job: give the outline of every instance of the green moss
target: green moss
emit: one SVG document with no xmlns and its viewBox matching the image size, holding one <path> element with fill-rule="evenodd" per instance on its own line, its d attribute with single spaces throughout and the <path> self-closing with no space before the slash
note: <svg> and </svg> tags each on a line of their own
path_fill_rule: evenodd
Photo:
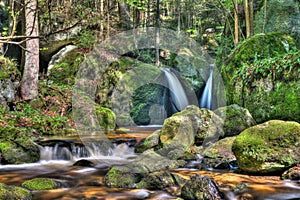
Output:
<svg viewBox="0 0 300 200">
<path fill-rule="evenodd" d="M 278 120 L 273 120 L 265 123 L 257 125 L 245 130 L 239 135 L 233 143 L 232 149 L 239 162 L 239 166 L 243 169 L 247 171 L 253 172 L 257 171 L 264 172 L 271 172 L 285 168 L 297 163 L 297 160 L 300 155 L 297 155 L 298 148 L 297 150 L 296 144 L 300 142 L 300 125 L 295 122 L 286 122 Z"/>
<path fill-rule="evenodd" d="M 0 183 L 0 199 L 10 200 L 14 200 L 18 199 L 23 200 L 28 200 L 32 199 L 32 195 L 31 195 L 30 191 L 27 190 L 23 188 L 14 186 L 9 186 L 2 183 Z"/>
<path fill-rule="evenodd" d="M 51 69 L 49 79 L 58 84 L 64 84 L 73 85 L 75 82 L 76 74 L 79 69 L 80 65 L 83 61 L 85 56 L 76 49 L 75 49 L 71 51 L 67 53 L 67 54 L 62 61 Z"/>
<path fill-rule="evenodd" d="M 106 108 L 99 106 L 97 106 L 95 111 L 97 116 L 97 119 L 101 128 L 106 129 L 115 129 L 116 125 L 116 117 L 112 110 L 108 109 L 110 108 Z"/>
<path fill-rule="evenodd" d="M 1 54 L 0 57 L 0 80 L 6 79 L 11 77 L 13 74 L 14 78 L 13 79 L 17 78 L 15 77 L 20 77 L 21 75 L 20 71 L 18 70 L 17 65 L 14 61 L 4 57 Z"/>
<path fill-rule="evenodd" d="M 105 185 L 109 186 L 110 187 L 129 188 L 133 188 L 135 185 L 135 183 L 139 182 L 141 178 L 140 177 L 138 174 L 122 171 L 121 169 L 117 169 L 117 167 L 114 167 L 110 169 L 106 175 L 105 174 L 104 181 Z"/>
<path fill-rule="evenodd" d="M 47 178 L 36 178 L 29 180 L 22 183 L 22 187 L 24 187 L 30 190 L 46 190 L 55 189 L 57 185 L 55 181 L 51 179 Z"/>
</svg>

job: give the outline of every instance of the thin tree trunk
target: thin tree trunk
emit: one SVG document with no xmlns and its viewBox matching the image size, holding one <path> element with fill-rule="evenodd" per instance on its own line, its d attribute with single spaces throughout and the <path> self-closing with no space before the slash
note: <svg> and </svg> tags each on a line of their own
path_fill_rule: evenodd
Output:
<svg viewBox="0 0 300 200">
<path fill-rule="evenodd" d="M 248 0 L 244 0 L 244 11 L 245 15 L 246 29 L 246 38 L 250 37 L 251 33 L 250 35 L 250 22 L 249 13 L 249 9 Z"/>
<path fill-rule="evenodd" d="M 181 13 L 180 4 L 180 0 L 177 0 L 177 14 L 178 14 L 177 18 L 178 16 L 177 21 L 177 27 L 178 35 L 180 33 L 181 29 Z"/>
<path fill-rule="evenodd" d="M 106 38 L 109 38 L 110 36 L 110 5 L 109 0 L 107 0 L 107 24 L 106 28 L 107 28 Z"/>
<path fill-rule="evenodd" d="M 253 0 L 249 0 L 249 15 L 250 31 L 250 36 L 253 36 L 254 34 L 254 13 Z"/>
<path fill-rule="evenodd" d="M 156 65 L 158 66 L 160 65 L 160 61 L 159 57 L 160 53 L 160 34 L 159 30 L 160 26 L 160 0 L 156 0 L 156 18 L 155 16 L 156 20 L 156 46 L 155 44 L 156 50 Z"/>
<path fill-rule="evenodd" d="M 22 80 L 21 91 L 21 95 L 24 100 L 28 100 L 36 98 L 38 94 L 38 83 L 39 61 L 39 38 L 31 38 L 26 41 L 25 63 L 23 75 Z M 37 1 L 38 0 L 25 0 L 25 10 L 26 28 L 25 32 L 26 36 L 39 36 L 38 25 Z"/>
<path fill-rule="evenodd" d="M 234 43 L 236 46 L 239 42 L 239 27 L 238 12 L 238 2 L 237 0 L 233 0 L 234 6 Z"/>
<path fill-rule="evenodd" d="M 267 16 L 267 0 L 264 0 L 264 17 L 262 29 L 262 33 L 265 33 L 265 27 Z"/>
</svg>

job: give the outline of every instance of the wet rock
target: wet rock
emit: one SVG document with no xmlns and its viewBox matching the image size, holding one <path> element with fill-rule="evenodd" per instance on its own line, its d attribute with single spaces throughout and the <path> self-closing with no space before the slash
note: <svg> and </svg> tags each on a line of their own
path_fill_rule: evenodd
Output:
<svg viewBox="0 0 300 200">
<path fill-rule="evenodd" d="M 218 115 L 223 119 L 224 119 L 224 123 L 223 130 L 224 128 L 225 137 L 238 135 L 240 133 L 247 128 L 248 128 L 256 124 L 254 120 L 249 111 L 245 108 L 241 107 L 236 104 L 235 104 L 224 107 L 221 107 L 215 110 L 214 112 Z"/>
<path fill-rule="evenodd" d="M 159 140 L 160 130 L 157 130 L 150 135 L 145 138 L 135 145 L 135 152 L 137 153 L 141 153 L 149 149 L 157 147 L 159 143 Z"/>
<path fill-rule="evenodd" d="M 236 160 L 235 156 L 231 150 L 233 142 L 234 141 L 236 137 L 228 137 L 220 140 L 214 143 L 206 148 L 201 155 L 204 157 L 204 161 L 206 165 L 212 167 L 216 169 L 231 169 L 231 161 L 232 161 Z"/>
<path fill-rule="evenodd" d="M 128 170 L 124 171 L 123 168 L 117 167 L 112 167 L 104 177 L 104 184 L 109 187 L 126 188 L 134 188 L 136 183 L 140 181 L 142 177 L 141 174 L 135 173 Z"/>
<path fill-rule="evenodd" d="M 30 191 L 24 188 L 13 186 L 6 185 L 2 183 L 0 183 L 0 199 L 11 200 L 17 200 L 15 199 L 22 200 L 30 200 L 32 199 L 32 195 Z"/>
<path fill-rule="evenodd" d="M 300 140 L 300 124 L 296 122 L 283 121 L 279 120 L 272 120 L 252 127 L 245 130 L 239 135 L 235 139 L 232 146 L 232 150 L 237 158 L 238 164 L 241 169 L 247 172 L 258 173 L 279 173 L 288 168 L 296 165 L 300 160 L 299 144 Z"/>
<path fill-rule="evenodd" d="M 38 161 L 40 157 L 40 153 L 39 149 L 34 143 L 30 137 L 30 133 L 26 130 L 25 129 L 17 128 L 9 126 L 5 126 L 7 127 L 0 128 L 0 147 L 1 163 L 4 164 L 14 164 L 29 163 L 36 162 Z"/>
<path fill-rule="evenodd" d="M 75 166 L 90 167 L 95 167 L 95 164 L 91 161 L 84 159 L 82 159 L 77 161 L 72 165 Z"/>
<path fill-rule="evenodd" d="M 165 190 L 170 187 L 179 187 L 183 185 L 186 181 L 187 180 L 183 178 L 176 174 L 171 173 L 167 171 L 161 171 L 159 172 L 154 172 L 146 175 L 136 186 L 138 188 L 143 188 L 153 190 Z"/>
<path fill-rule="evenodd" d="M 160 134 L 160 141 L 163 148 L 157 151 L 162 155 L 172 159 L 176 159 L 182 156 L 193 144 L 202 145 L 207 145 L 218 140 L 220 136 L 225 136 L 222 128 L 223 122 L 221 118 L 211 111 L 207 109 L 201 109 L 196 106 L 191 105 L 187 107 L 182 111 L 165 120 L 165 121 Z"/>
<path fill-rule="evenodd" d="M 192 176 L 190 180 L 184 185 L 181 191 L 181 197 L 185 199 L 202 200 L 210 200 L 214 199 L 215 200 L 219 200 L 223 199 L 223 194 L 221 193 L 216 185 L 212 179 L 199 175 L 194 175 L 196 176 Z"/>
<path fill-rule="evenodd" d="M 54 189 L 59 187 L 59 183 L 55 182 L 53 179 L 47 178 L 35 178 L 30 180 L 29 180 L 22 183 L 22 187 L 26 188 L 30 190 L 49 190 Z"/>
<path fill-rule="evenodd" d="M 296 166 L 291 168 L 284 172 L 281 176 L 282 179 L 299 180 L 300 180 L 300 166 L 299 164 Z"/>
</svg>

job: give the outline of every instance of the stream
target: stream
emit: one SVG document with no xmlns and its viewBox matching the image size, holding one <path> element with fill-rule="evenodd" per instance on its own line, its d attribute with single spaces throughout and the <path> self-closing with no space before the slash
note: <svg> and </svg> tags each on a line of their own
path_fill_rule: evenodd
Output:
<svg viewBox="0 0 300 200">
<path fill-rule="evenodd" d="M 26 180 L 38 177 L 43 177 L 52 178 L 61 184 L 62 188 L 44 191 L 33 191 L 33 199 L 38 200 L 51 200 L 55 199 L 70 200 L 78 200 L 87 199 L 91 200 L 102 199 L 176 199 L 178 198 L 165 191 L 152 191 L 144 189 L 131 189 L 109 188 L 104 186 L 103 181 L 104 176 L 111 166 L 116 165 L 123 165 L 133 160 L 135 156 L 134 151 L 133 144 L 153 132 L 153 128 L 141 128 L 132 130 L 124 134 L 114 134 L 107 136 L 113 145 L 108 157 L 95 154 L 90 155 L 80 148 L 80 138 L 75 136 L 59 138 L 47 138 L 44 142 L 51 141 L 59 145 L 45 146 L 41 147 L 41 160 L 36 163 L 16 165 L 0 165 L 0 182 L 10 185 L 15 185 L 19 186 Z M 225 198 L 229 200 L 244 200 L 248 199 L 263 200 L 293 200 L 300 199 L 300 182 L 285 180 L 280 180 L 280 176 L 252 176 L 244 174 L 237 174 L 229 171 L 201 170 L 186 168 L 181 168 L 172 171 L 186 177 L 196 174 L 200 174 L 214 179 L 220 190 L 225 194 Z M 85 167 L 79 166 L 72 166 L 75 162 L 83 159 L 98 163 L 94 166 Z M 247 187 L 237 191 L 236 189 L 237 185 L 246 185 Z M 73 144 L 71 151 L 65 146 L 68 144 Z M 96 145 L 94 151 L 98 150 Z"/>
</svg>

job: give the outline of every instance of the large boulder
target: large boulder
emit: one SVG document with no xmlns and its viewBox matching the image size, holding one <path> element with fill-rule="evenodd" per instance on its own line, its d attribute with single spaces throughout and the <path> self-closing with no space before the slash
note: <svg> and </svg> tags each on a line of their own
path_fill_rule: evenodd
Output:
<svg viewBox="0 0 300 200">
<path fill-rule="evenodd" d="M 223 69 L 223 76 L 226 83 L 227 102 L 231 104 L 237 104 L 248 109 L 257 123 L 261 123 L 269 120 L 276 119 L 294 121 L 300 122 L 300 98 L 299 94 L 300 78 L 298 71 L 299 65 L 298 59 L 300 55 L 300 51 L 296 49 L 294 40 L 288 35 L 280 33 L 272 33 L 268 34 L 262 34 L 256 35 L 246 40 L 237 47 L 230 56 L 226 65 Z"/>
<path fill-rule="evenodd" d="M 30 200 L 32 199 L 32 195 L 30 191 L 24 188 L 19 187 L 15 186 L 11 186 L 0 183 L 0 199 L 11 200 L 17 200 L 15 199 L 24 200 Z"/>
<path fill-rule="evenodd" d="M 202 200 L 210 200 L 212 199 L 217 200 L 222 200 L 224 195 L 220 192 L 218 188 L 212 179 L 202 176 L 197 174 L 197 175 L 191 177 L 191 178 L 183 187 L 181 191 L 181 197 L 185 199 Z"/>
<path fill-rule="evenodd" d="M 224 128 L 225 137 L 238 135 L 241 132 L 247 128 L 248 128 L 256 124 L 252 116 L 248 110 L 235 104 L 227 106 L 218 108 L 214 112 L 218 115 L 223 119 L 224 119 L 224 125 L 223 130 Z"/>
<path fill-rule="evenodd" d="M 40 157 L 40 153 L 39 149 L 34 143 L 30 137 L 29 133 L 25 130 L 24 129 L 20 129 L 13 127 L 7 126 L 3 128 L 0 128 L 0 152 L 1 164 L 14 164 L 29 163 L 36 162 L 38 161 Z"/>
<path fill-rule="evenodd" d="M 300 139 L 300 124 L 296 122 L 285 121 L 277 120 L 272 120 L 261 124 L 257 125 L 247 129 L 237 136 L 232 146 L 232 150 L 237 158 L 238 164 L 241 169 L 247 172 L 256 173 L 273 173 L 280 172 L 299 163 L 300 159 L 299 145 Z"/>
<path fill-rule="evenodd" d="M 108 108 L 100 107 L 102 106 L 97 106 L 95 109 L 95 114 L 96 112 L 97 119 L 101 128 L 106 129 L 115 129 L 116 127 L 116 117 L 113 111 Z"/>
<path fill-rule="evenodd" d="M 234 136 L 232 137 L 227 137 L 220 140 L 211 145 L 204 150 L 201 154 L 204 158 L 204 162 L 207 166 L 219 169 L 230 169 L 234 167 L 235 167 L 234 164 L 236 159 L 234 154 L 232 151 L 232 145 L 234 141 L 237 138 Z"/>
<path fill-rule="evenodd" d="M 223 119 L 214 113 L 214 112 L 207 109 L 200 109 L 198 106 L 190 105 L 182 111 L 175 114 L 171 117 L 165 120 L 163 127 L 161 131 L 160 138 L 162 145 L 170 144 L 172 140 L 182 134 L 181 143 L 187 139 L 191 140 L 190 145 L 194 143 L 199 145 L 203 144 L 205 145 L 211 141 L 215 141 L 224 136 L 223 125 Z"/>
</svg>

